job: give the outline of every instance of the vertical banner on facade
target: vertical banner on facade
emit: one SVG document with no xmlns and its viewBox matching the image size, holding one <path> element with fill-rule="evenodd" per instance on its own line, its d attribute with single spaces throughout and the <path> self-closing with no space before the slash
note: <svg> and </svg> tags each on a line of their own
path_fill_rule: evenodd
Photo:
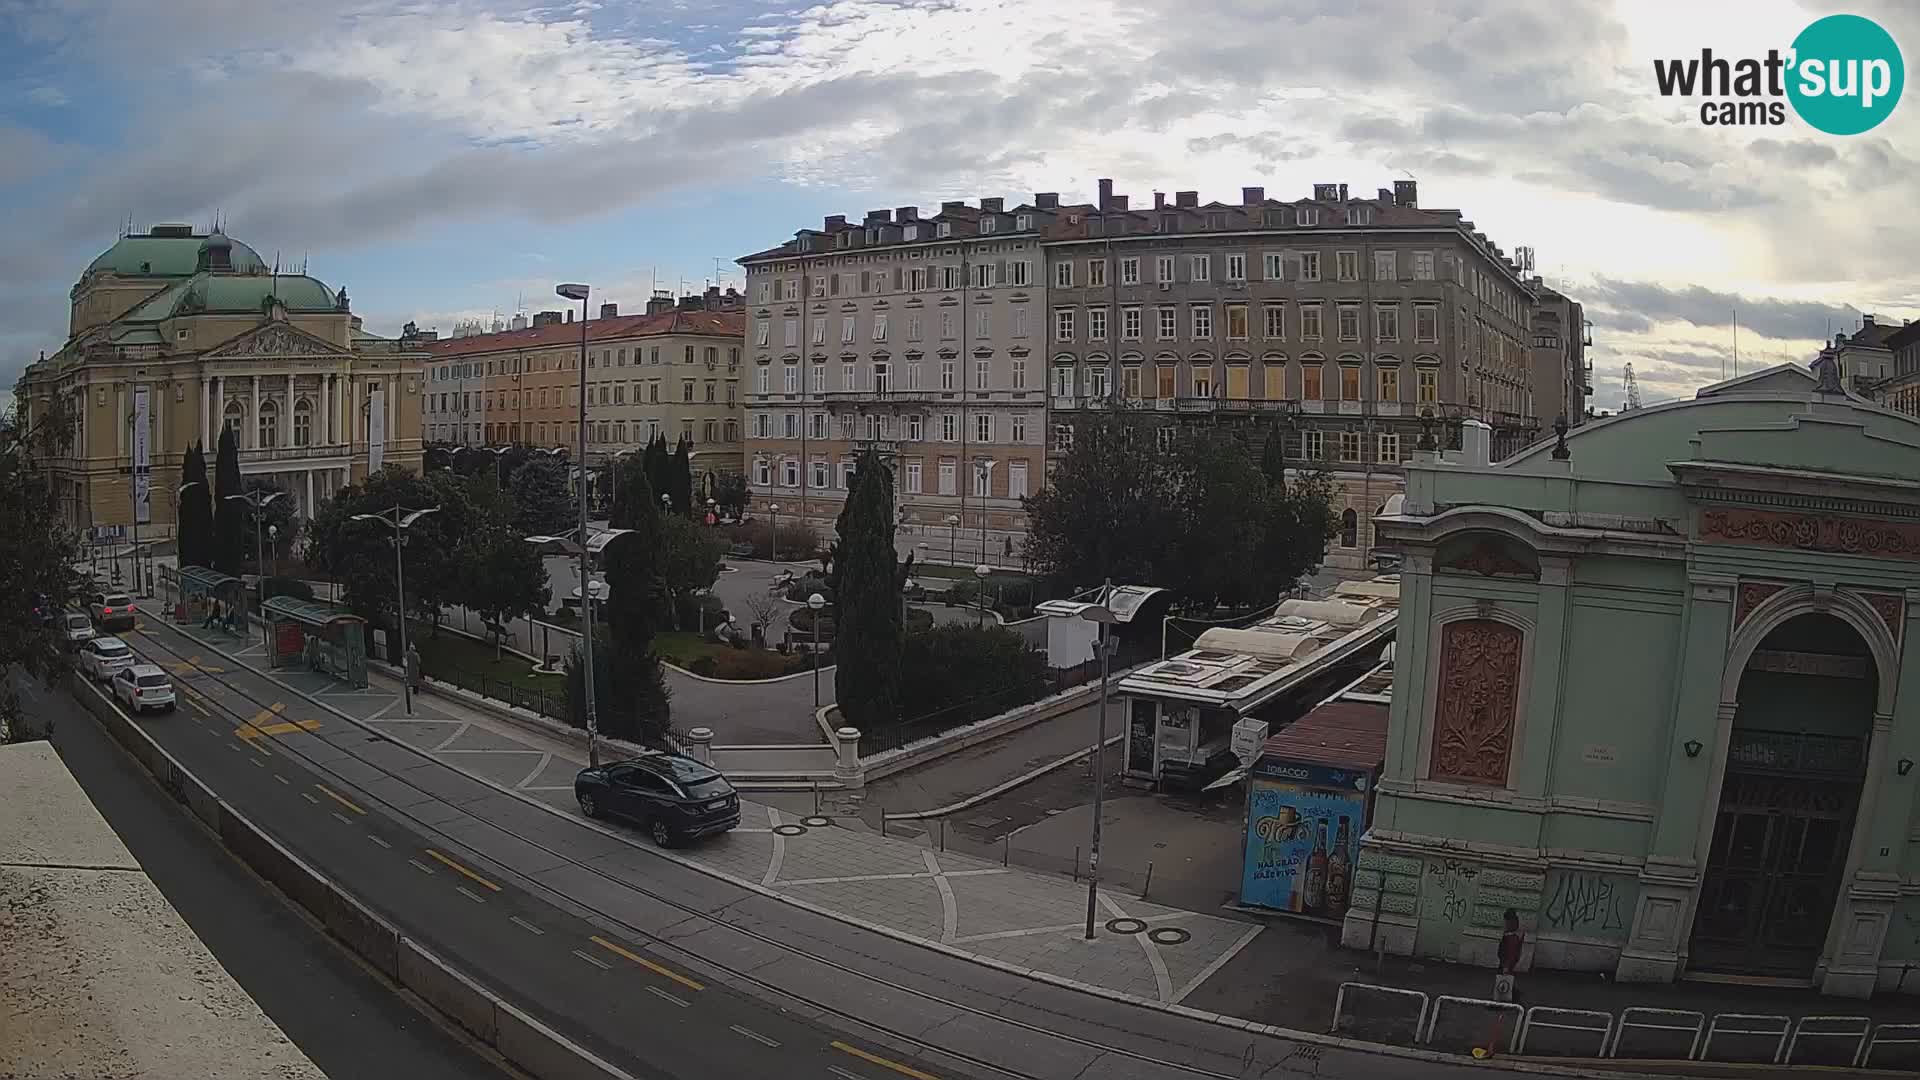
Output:
<svg viewBox="0 0 1920 1080">
<path fill-rule="evenodd" d="M 383 388 L 376 388 L 369 398 L 368 440 L 369 444 L 369 473 L 377 472 L 383 467 L 384 453 L 384 444 L 386 439 L 385 393 Z"/>
<path fill-rule="evenodd" d="M 139 524 L 150 524 L 150 479 L 149 436 L 150 410 L 149 389 L 145 386 L 137 386 L 134 391 L 132 475 L 135 522 Z"/>
</svg>

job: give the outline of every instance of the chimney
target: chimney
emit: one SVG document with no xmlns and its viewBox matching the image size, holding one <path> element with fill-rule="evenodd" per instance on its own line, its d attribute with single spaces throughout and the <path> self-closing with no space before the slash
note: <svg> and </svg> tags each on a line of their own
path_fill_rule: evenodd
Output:
<svg viewBox="0 0 1920 1080">
<path fill-rule="evenodd" d="M 570 324 L 574 321 L 573 316 L 573 310 L 569 307 L 565 312 L 565 323 Z"/>
<path fill-rule="evenodd" d="M 1411 208 L 1417 208 L 1417 183 L 1413 180 L 1395 180 L 1393 186 L 1393 196 L 1395 205 Z"/>
<path fill-rule="evenodd" d="M 1059 196 L 1057 192 L 1038 192 L 1033 195 L 1035 208 L 1044 209 L 1057 209 L 1059 205 Z"/>
<path fill-rule="evenodd" d="M 665 290 L 655 290 L 649 300 L 646 311 L 649 316 L 657 315 L 669 312 L 673 309 L 674 304 L 672 294 Z"/>
<path fill-rule="evenodd" d="M 892 219 L 891 211 L 886 209 L 868 210 L 866 217 L 867 224 L 880 223 L 890 223 Z"/>
<path fill-rule="evenodd" d="M 1129 210 L 1129 195 L 1114 195 L 1111 200 L 1111 205 L 1110 209 L 1123 212 Z"/>
<path fill-rule="evenodd" d="M 1003 197 L 983 197 L 980 201 L 980 209 L 986 213 L 1003 213 Z"/>
<path fill-rule="evenodd" d="M 941 214 L 950 214 L 967 208 L 967 203 L 963 200 L 945 201 L 941 203 Z"/>
<path fill-rule="evenodd" d="M 918 221 L 918 206 L 904 206 L 895 209 L 895 219 L 902 223 Z"/>
<path fill-rule="evenodd" d="M 1242 187 L 1242 197 L 1243 205 L 1255 205 L 1264 202 L 1264 188 L 1257 186 Z"/>
<path fill-rule="evenodd" d="M 1176 193 L 1176 206 L 1183 208 L 1196 208 L 1198 204 L 1198 191 L 1183 191 Z"/>
<path fill-rule="evenodd" d="M 1379 188 L 1377 191 L 1377 201 L 1386 204 L 1390 204 L 1393 198 L 1391 190 L 1387 188 Z"/>
<path fill-rule="evenodd" d="M 1338 200 L 1343 203 L 1349 200 L 1349 190 L 1347 184 L 1343 183 L 1338 185 Z"/>
<path fill-rule="evenodd" d="M 830 232 L 834 232 L 845 227 L 847 218 L 843 215 L 832 215 L 824 217 L 824 224 L 823 231 Z"/>
<path fill-rule="evenodd" d="M 1872 327 L 1876 325 L 1876 315 L 1871 313 L 1862 314 L 1862 328 Z"/>
<path fill-rule="evenodd" d="M 1109 178 L 1103 178 L 1098 181 L 1098 208 L 1103 211 L 1109 209 L 1113 196 L 1113 181 Z"/>
<path fill-rule="evenodd" d="M 1166 197 L 1164 192 L 1154 191 L 1154 210 L 1163 210 L 1166 206 Z"/>
<path fill-rule="evenodd" d="M 618 307 L 617 303 L 603 303 L 600 308 L 600 319 L 611 319 L 618 316 Z"/>
<path fill-rule="evenodd" d="M 532 327 L 536 329 L 549 325 L 562 323 L 562 313 L 554 310 L 547 310 L 535 313 L 532 320 Z"/>
</svg>

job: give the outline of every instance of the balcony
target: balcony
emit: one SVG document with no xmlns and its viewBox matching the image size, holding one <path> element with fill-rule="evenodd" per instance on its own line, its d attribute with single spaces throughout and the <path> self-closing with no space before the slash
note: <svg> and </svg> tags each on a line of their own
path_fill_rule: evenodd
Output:
<svg viewBox="0 0 1920 1080">
<path fill-rule="evenodd" d="M 242 449 L 238 451 L 238 461 L 243 465 L 273 462 L 344 458 L 350 454 L 349 445 L 342 443 L 302 446 L 288 446 Z"/>
</svg>

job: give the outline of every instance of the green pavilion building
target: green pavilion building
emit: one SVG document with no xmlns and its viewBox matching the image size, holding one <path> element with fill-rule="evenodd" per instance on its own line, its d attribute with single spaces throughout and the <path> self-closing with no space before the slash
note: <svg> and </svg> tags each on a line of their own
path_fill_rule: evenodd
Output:
<svg viewBox="0 0 1920 1080">
<path fill-rule="evenodd" d="M 1492 966 L 1506 910 L 1520 913 L 1532 967 L 1603 971 L 1622 981 L 1667 981 L 1704 971 L 1772 976 L 1848 996 L 1920 991 L 1920 675 L 1904 626 L 1920 609 L 1920 423 L 1842 390 L 1837 369 L 1784 365 L 1700 390 L 1694 399 L 1624 412 L 1488 464 L 1485 431 L 1469 420 L 1458 453 L 1419 452 L 1407 471 L 1407 493 L 1377 524 L 1405 553 L 1389 746 L 1342 936 L 1346 945 Z"/>
</svg>

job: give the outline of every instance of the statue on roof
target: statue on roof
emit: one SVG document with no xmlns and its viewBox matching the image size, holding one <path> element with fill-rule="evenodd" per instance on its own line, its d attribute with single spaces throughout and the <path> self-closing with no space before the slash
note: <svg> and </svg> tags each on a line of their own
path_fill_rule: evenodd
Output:
<svg viewBox="0 0 1920 1080">
<path fill-rule="evenodd" d="M 344 285 L 337 292 L 335 297 L 336 311 L 344 313 L 350 311 L 350 304 L 347 292 Z"/>
<path fill-rule="evenodd" d="M 1823 350 L 1814 360 L 1810 366 L 1817 379 L 1816 390 L 1821 393 L 1839 394 L 1844 392 L 1841 382 L 1841 375 L 1838 355 L 1830 350 Z"/>
</svg>

